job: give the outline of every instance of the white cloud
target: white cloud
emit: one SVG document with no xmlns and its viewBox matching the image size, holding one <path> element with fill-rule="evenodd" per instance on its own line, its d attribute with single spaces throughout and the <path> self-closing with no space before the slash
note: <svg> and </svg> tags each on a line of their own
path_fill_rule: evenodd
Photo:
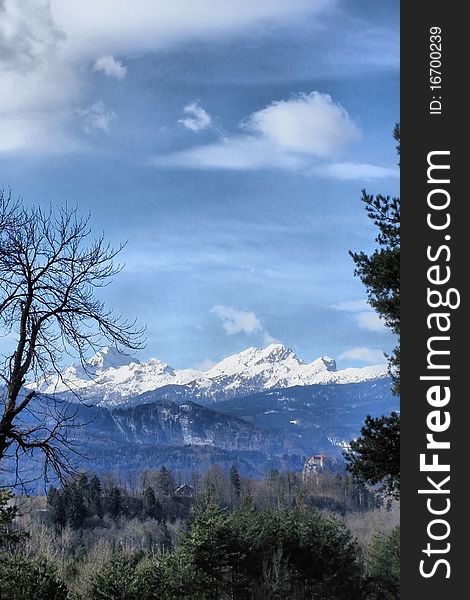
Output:
<svg viewBox="0 0 470 600">
<path fill-rule="evenodd" d="M 384 333 L 387 331 L 383 321 L 372 307 L 364 300 L 354 300 L 352 301 L 342 302 L 332 305 L 332 308 L 344 312 L 351 313 L 359 327 L 373 332 Z"/>
<path fill-rule="evenodd" d="M 83 129 L 89 136 L 99 131 L 108 133 L 109 128 L 109 124 L 116 116 L 112 110 L 108 110 L 103 102 L 101 100 L 83 109 L 77 109 L 77 112 L 81 119 Z"/>
<path fill-rule="evenodd" d="M 221 319 L 223 328 L 229 336 L 239 333 L 243 333 L 247 335 L 257 334 L 262 336 L 262 342 L 264 347 L 274 343 L 280 343 L 278 340 L 270 335 L 263 324 L 254 312 L 239 310 L 232 307 L 221 305 L 217 305 L 212 308 L 210 312 L 214 314 Z"/>
<path fill-rule="evenodd" d="M 365 347 L 356 347 L 342 353 L 339 357 L 340 360 L 355 360 L 371 364 L 379 363 L 383 363 L 385 360 L 384 354 L 381 350 Z"/>
<path fill-rule="evenodd" d="M 61 57 L 60 50 L 64 42 L 64 36 L 53 23 L 48 0 L 24 0 L 20 2 L 13 0 L 0 0 L 0 120 L 2 135 L 0 146 L 0 152 L 14 152 L 28 148 L 43 152 L 58 151 L 57 145 L 62 144 L 61 152 L 79 146 L 72 136 L 66 136 L 64 132 L 73 117 L 73 104 L 81 89 L 80 77 L 71 65 Z"/>
<path fill-rule="evenodd" d="M 217 142 L 158 157 L 153 160 L 154 164 L 167 167 L 183 167 L 199 169 L 222 169 L 245 170 L 264 168 L 273 168 L 291 170 L 306 169 L 311 163 L 337 154 L 348 145 L 360 137 L 360 132 L 345 110 L 328 95 L 317 92 L 295 96 L 289 100 L 274 101 L 267 107 L 250 115 L 240 126 L 245 133 L 222 137 Z"/>
<path fill-rule="evenodd" d="M 40 121 L 29 115 L 25 114 L 14 119 L 10 118 L 5 118 L 0 116 L 0 153 L 9 153 L 20 152 L 27 148 L 35 152 L 62 153 L 69 151 L 78 150 L 82 147 L 79 140 L 64 134 L 61 126 L 65 120 L 64 115 L 60 114 L 46 115 Z"/>
<path fill-rule="evenodd" d="M 121 62 L 110 55 L 103 55 L 98 58 L 95 63 L 93 70 L 102 72 L 108 77 L 114 78 L 120 80 L 124 78 L 127 72 L 127 68 Z"/>
<path fill-rule="evenodd" d="M 257 28 L 264 28 L 272 24 L 294 23 L 308 14 L 316 14 L 333 5 L 333 0 L 258 0 L 254 2 L 250 0 L 218 0 L 215 8 L 213 0 L 141 0 L 137 3 L 132 0 L 120 0 L 118 10 L 115 0 L 79 0 L 51 0 L 51 10 L 55 21 L 66 34 L 69 53 L 90 59 L 105 54 L 120 56 L 163 49 L 185 41 L 234 35 Z"/>
<path fill-rule="evenodd" d="M 212 122 L 211 116 L 196 102 L 193 102 L 184 107 L 183 112 L 185 116 L 177 121 L 182 124 L 182 125 L 194 132 L 198 132 L 208 128 Z"/>
<path fill-rule="evenodd" d="M 151 164 L 170 168 L 179 167 L 198 169 L 252 170 L 266 168 L 275 168 L 289 170 L 296 170 L 301 168 L 306 164 L 302 157 L 283 152 L 269 144 L 266 140 L 257 138 L 253 136 L 234 136 L 222 138 L 216 143 L 199 146 L 183 151 L 155 157 L 151 160 Z"/>
<path fill-rule="evenodd" d="M 346 162 L 342 162 L 325 165 L 315 169 L 315 173 L 342 180 L 369 180 L 391 178 L 399 177 L 399 172 L 398 168 L 386 167 L 362 163 Z"/>
<path fill-rule="evenodd" d="M 356 315 L 356 320 L 359 326 L 364 329 L 375 332 L 385 333 L 386 329 L 383 321 L 375 311 L 371 310 L 369 311 L 361 312 Z"/>
<path fill-rule="evenodd" d="M 222 320 L 222 325 L 227 334 L 231 335 L 242 332 L 246 334 L 263 331 L 263 327 L 261 323 L 254 313 L 250 311 L 243 311 L 235 309 L 236 308 L 220 305 L 212 307 L 211 312 Z"/>
<path fill-rule="evenodd" d="M 54 25 L 50 11 L 48 0 L 1 0 L 0 5 L 0 64 L 10 69 L 15 69 L 23 73 L 35 68 L 38 62 L 54 53 L 58 41 L 64 38 Z"/>
<path fill-rule="evenodd" d="M 138 53 L 153 52 L 193 40 L 224 37 L 256 30 L 264 30 L 267 26 L 288 23 L 292 24 L 308 15 L 314 15 L 334 4 L 332 0 L 259 0 L 252 2 L 245 0 L 219 0 L 215 11 L 212 0 L 172 0 L 139 0 L 138 8 L 133 0 L 121 0 L 118 11 L 114 0 L 0 0 L 0 120 L 3 138 L 8 133 L 10 140 L 1 140 L 0 151 L 7 152 L 29 149 L 45 152 L 56 149 L 57 140 L 63 140 L 62 151 L 79 146 L 71 133 L 75 129 L 76 107 L 88 104 L 91 66 L 95 66 L 109 76 L 119 78 L 125 75 L 125 66 L 114 57 L 134 56 Z M 107 129 L 110 111 L 95 120 L 99 129 Z"/>
<path fill-rule="evenodd" d="M 270 143 L 287 152 L 310 154 L 322 158 L 336 154 L 349 144 L 359 139 L 360 133 L 357 127 L 352 121 L 345 109 L 333 101 L 329 95 L 315 91 L 308 94 L 301 94 L 288 100 L 273 101 L 268 107 L 252 114 L 244 124 L 244 128 L 259 135 Z"/>
</svg>

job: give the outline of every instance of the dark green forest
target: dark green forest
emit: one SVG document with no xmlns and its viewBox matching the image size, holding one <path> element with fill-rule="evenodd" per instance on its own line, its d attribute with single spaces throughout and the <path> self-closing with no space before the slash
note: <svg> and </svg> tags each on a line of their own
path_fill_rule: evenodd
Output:
<svg viewBox="0 0 470 600">
<path fill-rule="evenodd" d="M 80 475 L 59 488 L 51 487 L 44 497 L 25 498 L 18 496 L 9 501 L 11 508 L 9 516 L 3 511 L 0 575 L 0 597 L 13 600 L 25 598 L 87 600 L 202 599 L 382 599 L 398 597 L 399 557 L 398 509 L 395 502 L 354 482 L 350 476 L 325 472 L 311 473 L 306 477 L 300 473 L 271 471 L 263 481 L 242 477 L 234 466 L 227 475 L 217 466 L 181 486 L 166 467 L 141 473 L 139 484 L 131 487 L 111 476 Z"/>
</svg>

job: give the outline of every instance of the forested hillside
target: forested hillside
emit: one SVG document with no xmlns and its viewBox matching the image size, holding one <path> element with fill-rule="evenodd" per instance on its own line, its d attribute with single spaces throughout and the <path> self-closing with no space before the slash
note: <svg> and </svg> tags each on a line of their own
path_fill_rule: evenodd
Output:
<svg viewBox="0 0 470 600">
<path fill-rule="evenodd" d="M 20 517 L 4 531 L 0 572 L 0 597 L 14 600 L 19 598 L 91 600 L 108 598 L 117 600 L 166 599 L 222 599 L 309 598 L 346 600 L 393 598 L 397 592 L 398 555 L 397 510 L 394 504 L 373 492 L 355 484 L 349 476 L 319 471 L 305 474 L 272 470 L 264 480 L 242 477 L 234 465 L 228 474 L 215 467 L 183 484 L 166 467 L 142 472 L 138 480 L 127 484 L 110 476 L 83 475 L 60 488 L 51 487 L 45 497 L 15 498 Z"/>
</svg>

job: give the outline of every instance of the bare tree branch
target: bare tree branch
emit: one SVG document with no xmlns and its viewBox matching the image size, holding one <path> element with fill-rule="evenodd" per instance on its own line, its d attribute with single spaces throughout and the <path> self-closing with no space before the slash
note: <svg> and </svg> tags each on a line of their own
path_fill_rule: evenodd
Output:
<svg viewBox="0 0 470 600">
<path fill-rule="evenodd" d="M 4 386 L 0 401 L 0 469 L 10 460 L 14 461 L 18 480 L 22 481 L 20 463 L 23 457 L 41 454 L 44 461 L 44 475 L 49 467 L 60 477 L 71 472 L 69 453 L 72 445 L 67 433 L 74 424 L 74 416 L 70 410 L 70 403 L 64 403 L 56 396 L 42 397 L 35 389 L 26 390 L 28 381 L 48 380 L 52 375 L 60 379 L 65 357 L 74 356 L 86 370 L 88 355 L 106 344 L 122 349 L 138 350 L 144 346 L 143 330 L 106 307 L 97 295 L 99 289 L 110 284 L 123 267 L 113 262 L 125 245 L 113 249 L 102 236 L 92 239 L 89 218 L 80 218 L 77 209 L 67 205 L 46 211 L 36 206 L 27 209 L 21 201 L 12 202 L 11 194 L 0 193 L 0 335 L 14 337 L 14 347 L 0 368 Z"/>
</svg>

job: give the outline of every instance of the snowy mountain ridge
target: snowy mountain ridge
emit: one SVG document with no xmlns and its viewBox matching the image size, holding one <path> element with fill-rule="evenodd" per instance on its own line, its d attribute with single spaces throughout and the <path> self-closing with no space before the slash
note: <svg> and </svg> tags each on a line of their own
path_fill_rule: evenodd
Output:
<svg viewBox="0 0 470 600">
<path fill-rule="evenodd" d="M 46 381 L 38 382 L 32 386 L 44 393 L 64 393 L 73 392 L 102 406 L 126 404 L 131 397 L 167 386 L 185 386 L 197 395 L 202 395 L 212 401 L 245 395 L 257 391 L 307 385 L 336 383 L 340 384 L 357 383 L 387 377 L 387 365 L 337 370 L 335 361 L 331 357 L 323 356 L 308 364 L 298 358 L 292 350 L 280 344 L 272 344 L 264 348 L 251 348 L 225 358 L 207 371 L 191 369 L 176 370 L 164 362 L 153 358 L 143 362 L 108 347 L 102 349 L 89 360 L 86 369 L 80 364 L 71 365 L 64 370 L 60 377 Z"/>
</svg>

